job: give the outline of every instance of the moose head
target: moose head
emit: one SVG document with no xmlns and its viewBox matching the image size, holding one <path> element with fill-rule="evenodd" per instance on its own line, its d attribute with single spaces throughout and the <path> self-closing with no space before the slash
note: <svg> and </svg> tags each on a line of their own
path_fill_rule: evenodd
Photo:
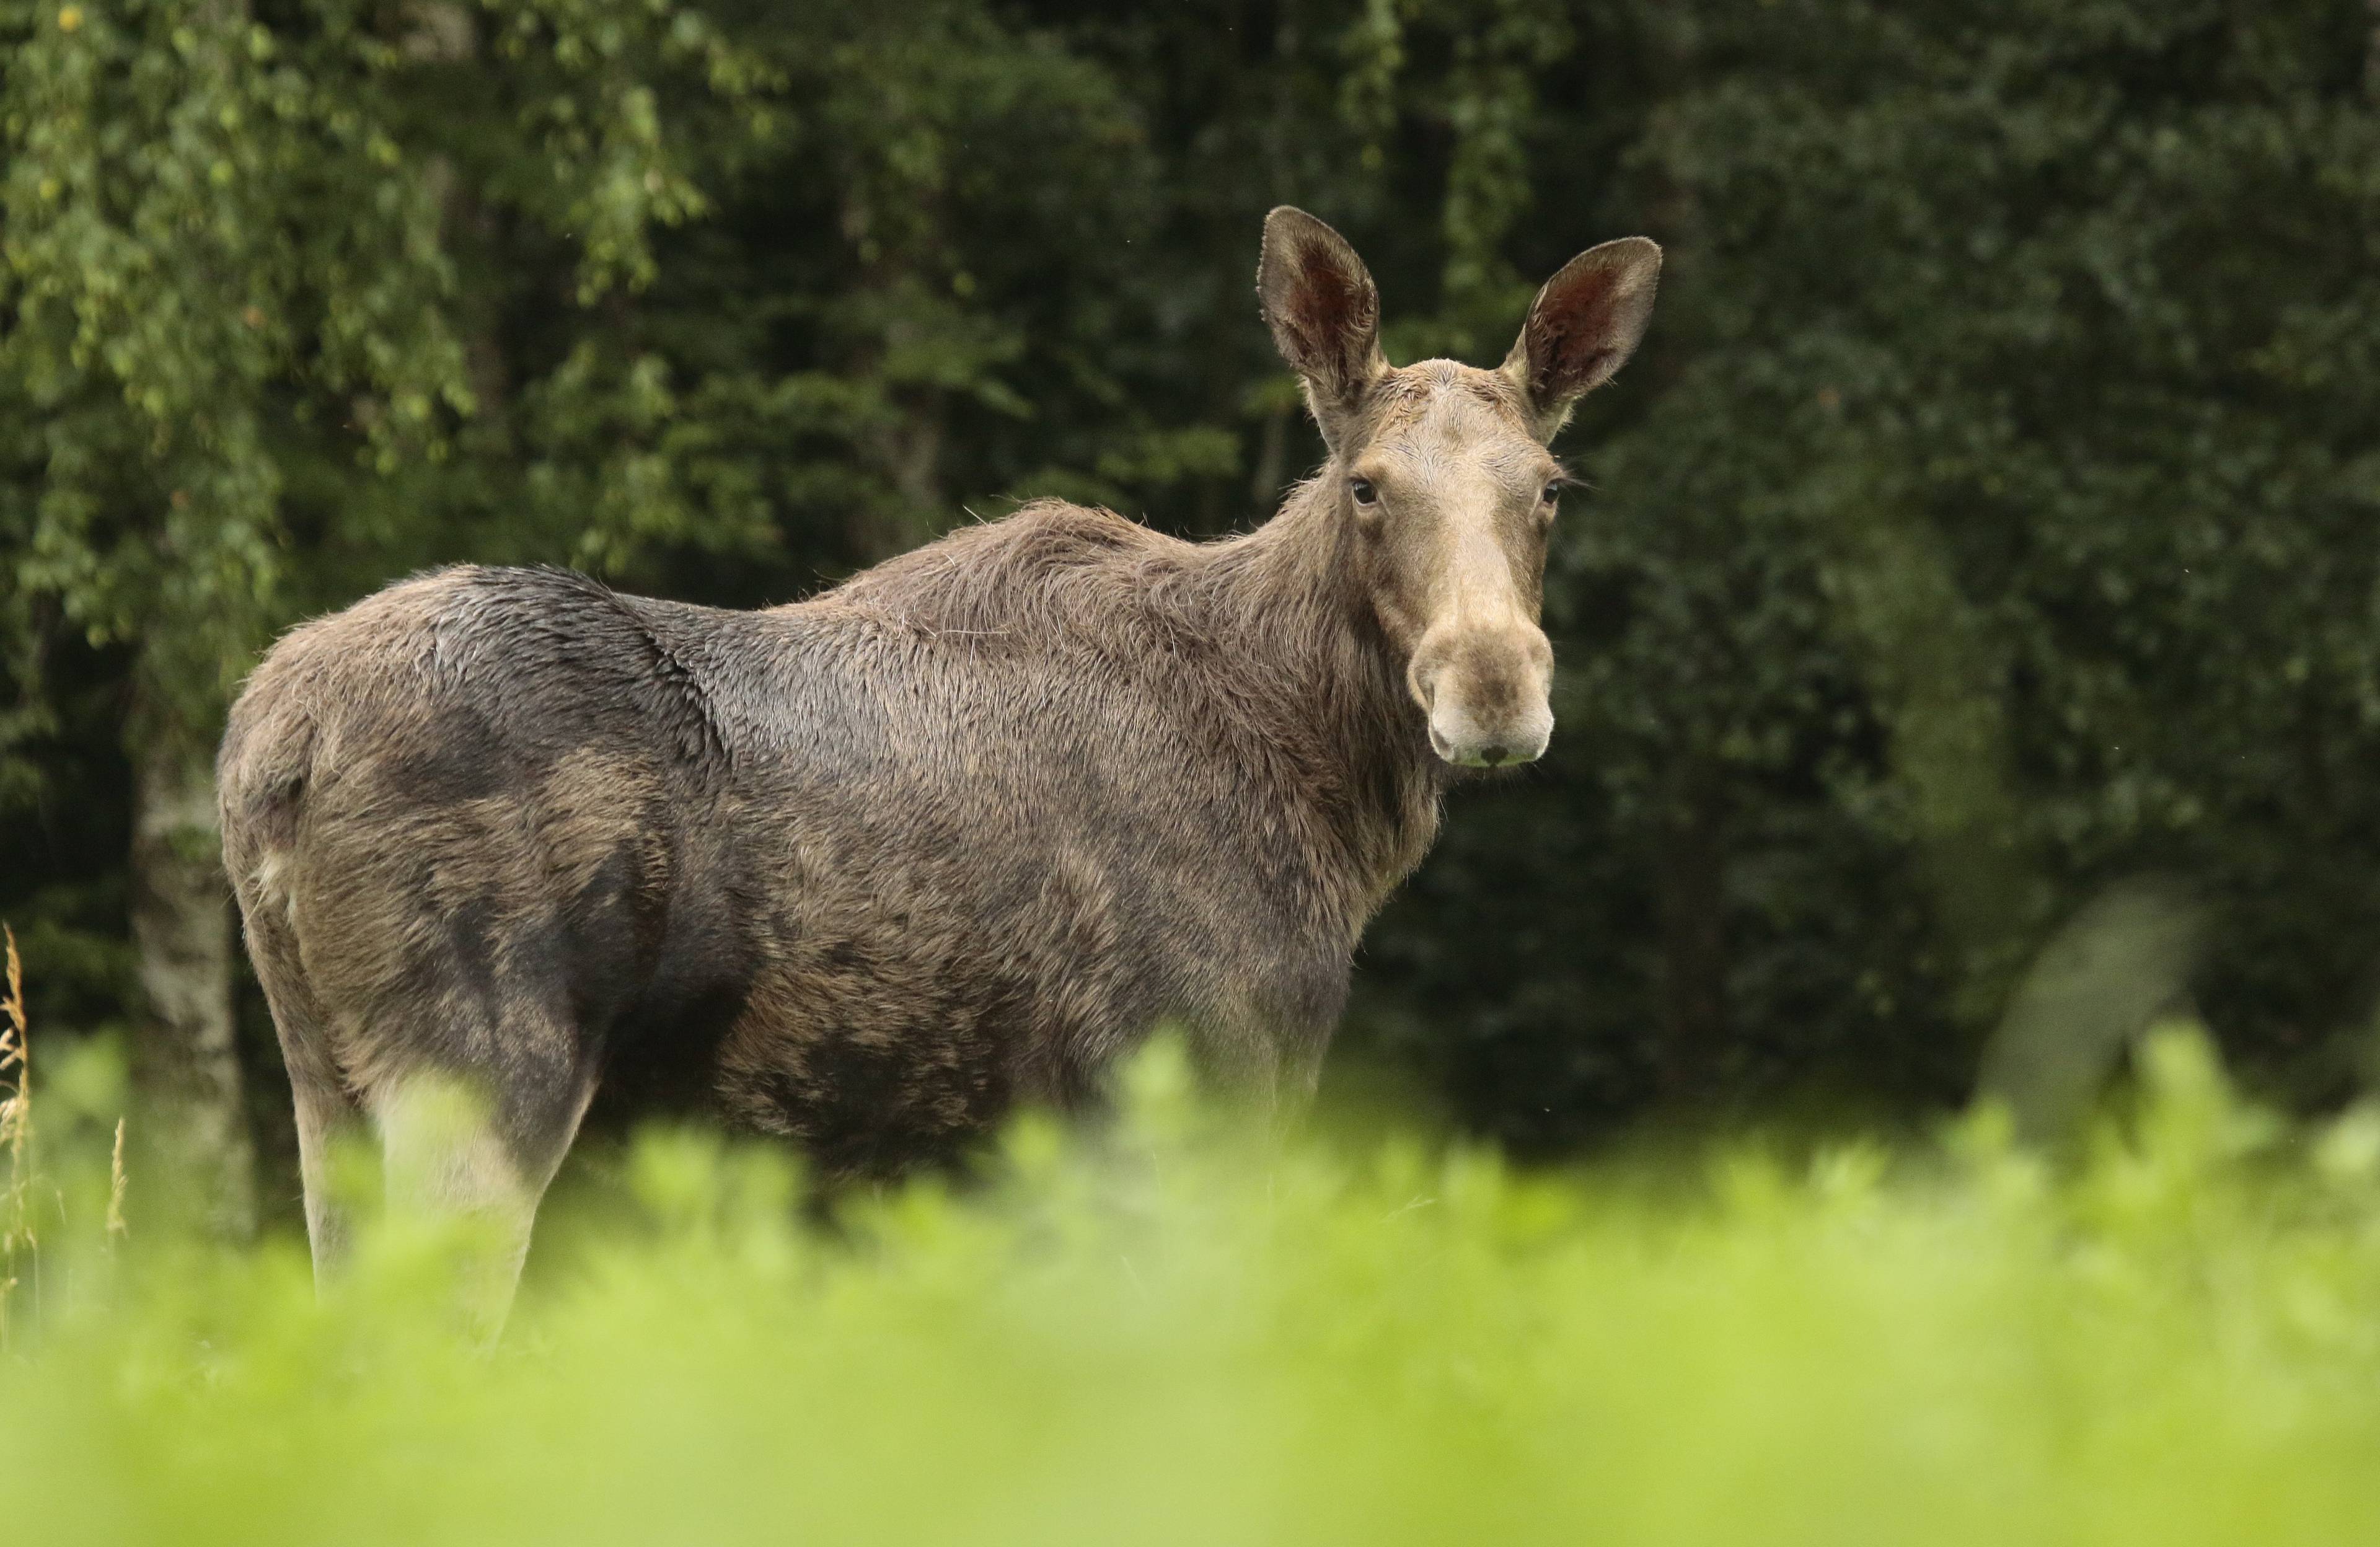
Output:
<svg viewBox="0 0 2380 1547">
<path fill-rule="evenodd" d="M 1575 257 L 1538 291 L 1508 359 L 1492 372 L 1438 359 L 1393 368 L 1380 350 L 1378 293 L 1365 265 L 1340 234 L 1305 212 L 1282 206 L 1268 218 L 1257 283 L 1263 313 L 1282 357 L 1297 372 L 1330 454 L 1322 492 L 1358 534 L 1365 589 L 1439 758 L 1462 767 L 1489 767 L 1537 759 L 1549 741 L 1551 648 L 1539 624 L 1546 545 L 1567 475 L 1548 448 L 1579 397 L 1611 378 L 1637 346 L 1649 319 L 1662 258 L 1658 246 L 1640 237 L 1606 242 Z"/>
</svg>

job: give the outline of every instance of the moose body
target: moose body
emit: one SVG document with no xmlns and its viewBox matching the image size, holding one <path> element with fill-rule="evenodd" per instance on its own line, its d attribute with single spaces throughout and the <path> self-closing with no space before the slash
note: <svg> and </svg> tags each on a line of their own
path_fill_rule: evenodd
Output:
<svg viewBox="0 0 2380 1547">
<path fill-rule="evenodd" d="M 1114 1055 L 1161 1024 L 1178 1025 L 1212 1077 L 1272 1100 L 1311 1088 L 1366 921 L 1427 851 L 1457 768 L 1534 758 L 1546 742 L 1550 654 L 1535 617 L 1558 469 L 1544 448 L 1575 396 L 1614 372 L 1644 329 L 1658 250 L 1633 238 L 1585 253 L 1548 286 L 1501 371 L 1433 361 L 1392 371 L 1377 350 L 1378 298 L 1354 254 L 1320 222 L 1289 210 L 1269 220 L 1259 291 L 1277 341 L 1304 379 L 1332 461 L 1257 531 L 1209 544 L 1173 541 L 1108 512 L 1045 503 L 946 537 L 803 603 L 747 614 L 624 596 L 564 570 L 457 567 L 413 579 L 285 638 L 236 706 L 220 760 L 225 858 L 292 1077 L 317 1267 L 337 1257 L 343 1228 L 324 1175 L 325 1150 L 345 1130 L 378 1129 L 394 1187 L 508 1223 L 497 1294 L 507 1294 L 536 1203 L 601 1085 L 693 1089 L 745 1127 L 797 1137 L 831 1173 L 880 1173 L 954 1150 L 1017 1101 L 1080 1105 Z M 477 1087 L 487 1100 L 476 1124 L 431 1119 L 415 1093 L 444 1081 Z"/>
</svg>

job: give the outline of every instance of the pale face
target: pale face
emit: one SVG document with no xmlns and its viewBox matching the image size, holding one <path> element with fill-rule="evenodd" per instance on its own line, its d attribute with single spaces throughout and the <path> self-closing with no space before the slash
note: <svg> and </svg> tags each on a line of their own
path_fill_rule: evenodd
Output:
<svg viewBox="0 0 2380 1547">
<path fill-rule="evenodd" d="M 1572 259 L 1537 294 L 1507 359 L 1493 372 L 1438 359 L 1393 370 L 1378 348 L 1378 293 L 1360 260 L 1336 232 L 1306 213 L 1283 206 L 1268 218 L 1257 284 L 1262 311 L 1282 357 L 1299 374 L 1332 458 L 1324 477 L 1337 483 L 1343 517 L 1357 526 L 1376 616 L 1405 664 L 1404 677 L 1438 756 L 1457 766 L 1494 767 L 1540 757 L 1550 737 L 1551 649 L 1539 626 L 1544 562 L 1562 471 L 1548 449 L 1578 396 L 1609 380 L 1634 349 L 1649 319 L 1662 255 L 1641 237 L 1604 243 Z"/>
<path fill-rule="evenodd" d="M 1378 383 L 1334 467 L 1346 515 L 1360 533 L 1374 608 L 1389 640 L 1406 660 L 1404 678 L 1439 758 L 1464 767 L 1490 767 L 1533 761 L 1545 751 L 1553 724 L 1549 700 L 1553 652 L 1539 625 L 1544 564 L 1563 474 L 1560 464 L 1536 439 L 1513 385 L 1499 374 L 1446 361 L 1427 361 L 1388 373 Z"/>
</svg>

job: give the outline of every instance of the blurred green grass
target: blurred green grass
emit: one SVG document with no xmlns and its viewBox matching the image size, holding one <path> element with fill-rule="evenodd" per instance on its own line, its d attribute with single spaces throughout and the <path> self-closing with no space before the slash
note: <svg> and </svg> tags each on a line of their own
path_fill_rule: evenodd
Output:
<svg viewBox="0 0 2380 1547">
<path fill-rule="evenodd" d="M 979 1186 L 920 1184 L 848 1203 L 831 1230 L 806 1221 L 784 1153 L 686 1130 L 647 1134 L 549 1212 L 532 1277 L 501 1348 L 484 1352 L 451 1331 L 438 1287 L 456 1241 L 426 1222 L 380 1221 L 350 1280 L 318 1305 L 298 1240 L 229 1251 L 142 1226 L 112 1246 L 103 1226 L 110 1075 L 63 1058 L 42 1090 L 45 1236 L 0 1370 L 0 1538 L 18 1542 L 1379 1542 L 2345 1541 L 2380 1538 L 2380 1113 L 2289 1130 L 2236 1098 L 2201 1037 L 2168 1029 L 2143 1050 L 2141 1095 L 2067 1166 L 2022 1151 L 1986 1113 L 1924 1145 L 1719 1143 L 1692 1158 L 1536 1174 L 1376 1124 L 1269 1143 L 1194 1099 L 1179 1056 L 1162 1049 L 1132 1069 L 1123 1116 L 1096 1134 L 1019 1124 Z"/>
</svg>

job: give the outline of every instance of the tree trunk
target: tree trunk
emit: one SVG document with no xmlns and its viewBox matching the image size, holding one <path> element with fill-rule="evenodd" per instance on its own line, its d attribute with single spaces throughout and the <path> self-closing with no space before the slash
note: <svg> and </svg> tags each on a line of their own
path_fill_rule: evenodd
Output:
<svg viewBox="0 0 2380 1547">
<path fill-rule="evenodd" d="M 1835 512 L 1826 578 L 1840 626 L 1864 659 L 1867 686 L 1887 729 L 1891 774 L 1903 797 L 1910 836 L 1933 898 L 1938 931 L 1952 964 L 1953 1014 L 1981 1038 L 2004 1013 L 2031 944 L 2045 896 L 2016 790 L 2004 685 L 2005 662 L 1982 614 L 1961 591 L 1950 555 L 1926 514 L 1909 508 L 1888 489 L 1848 496 Z"/>
<path fill-rule="evenodd" d="M 2367 35 L 2367 45 L 2363 75 L 2363 84 L 2367 100 L 2380 104 L 2380 0 L 2367 0 L 2366 8 L 2374 22 Z"/>
<path fill-rule="evenodd" d="M 1671 1100 L 1697 1100 L 1711 1094 L 1727 1035 L 1725 895 L 1725 847 L 1716 802 L 1697 792 L 1690 795 L 1662 828 L 1657 858 L 1657 887 L 1663 969 L 1661 1005 L 1663 1030 L 1659 1072 L 1665 1094 Z"/>
<path fill-rule="evenodd" d="M 1251 485 L 1252 500 L 1259 513 L 1269 513 L 1279 505 L 1286 481 L 1287 434 L 1292 415 L 1296 411 L 1293 399 L 1284 399 L 1267 409 Z"/>
<path fill-rule="evenodd" d="M 143 702 L 132 717 L 128 749 L 134 771 L 130 920 L 141 999 L 135 1017 L 131 1060 L 140 1147 L 149 1162 L 149 1197 L 187 1210 L 213 1235 L 237 1240 L 252 1235 L 256 1224 L 254 1154 L 244 1102 L 233 1015 L 234 943 L 227 886 L 222 871 L 214 780 L 208 750 L 180 714 Z"/>
<path fill-rule="evenodd" d="M 849 535 L 856 560 L 863 566 L 882 561 L 933 537 L 949 520 L 941 482 L 942 407 L 939 394 L 921 392 L 895 396 L 903 409 L 901 420 L 880 426 L 868 438 L 867 451 L 889 486 L 896 505 L 892 510 L 859 510 Z"/>
</svg>

